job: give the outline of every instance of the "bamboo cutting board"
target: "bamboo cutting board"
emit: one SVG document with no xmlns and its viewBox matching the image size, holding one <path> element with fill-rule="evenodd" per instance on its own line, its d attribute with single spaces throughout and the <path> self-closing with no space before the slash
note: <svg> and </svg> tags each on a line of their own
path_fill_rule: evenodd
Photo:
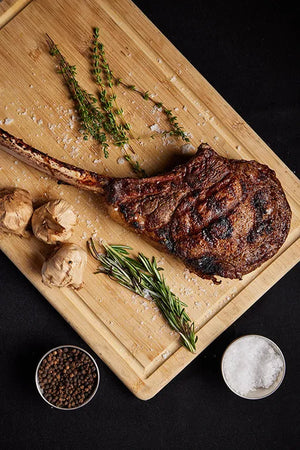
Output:
<svg viewBox="0 0 300 450">
<path fill-rule="evenodd" d="M 101 198 L 70 186 L 59 185 L 53 180 L 0 151 L 0 187 L 18 186 L 29 190 L 37 204 L 47 200 L 62 197 L 72 203 L 80 219 L 72 241 L 85 247 L 86 240 L 92 235 L 112 243 L 126 244 L 150 257 L 154 254 L 164 268 L 167 282 L 188 306 L 188 312 L 195 322 L 198 338 L 197 354 L 193 355 L 181 346 L 177 335 L 168 327 L 153 303 L 132 294 L 103 275 L 94 275 L 96 262 L 89 258 L 84 287 L 80 290 L 48 288 L 41 283 L 40 269 L 49 247 L 33 238 L 1 237 L 0 247 L 16 265 L 137 397 L 144 399 L 151 398 L 285 274 L 299 259 L 300 210 L 299 201 L 300 184 L 296 177 L 195 69 L 154 26 L 132 2 L 125 0 L 34 0 L 0 31 L 0 126 L 39 149 L 67 162 L 113 176 L 130 176 L 130 168 L 123 161 L 120 149 L 111 148 L 109 160 L 103 159 L 96 143 L 82 140 L 74 115 L 74 109 L 45 45 L 45 31 L 55 40 L 70 63 L 76 65 L 79 82 L 90 92 L 94 92 L 94 85 L 90 78 L 88 57 L 92 26 L 99 26 L 101 39 L 105 46 L 107 56 L 115 74 L 144 91 L 149 90 L 157 101 L 161 101 L 175 112 L 181 125 L 191 133 L 191 142 L 195 148 L 201 141 L 207 142 L 222 155 L 234 158 L 255 159 L 274 168 L 284 188 L 293 213 L 291 230 L 284 245 L 276 256 L 241 281 L 224 280 L 217 286 L 192 274 L 177 260 L 156 250 L 138 236 L 124 229 L 109 218 Z M 119 106 L 125 110 L 127 121 L 133 125 L 134 135 L 131 142 L 140 162 L 149 175 L 162 171 L 176 160 L 183 159 L 179 141 L 168 137 L 151 139 L 151 125 L 163 129 L 167 126 L 160 113 L 134 93 L 117 87 Z"/>
<path fill-rule="evenodd" d="M 0 0 L 0 29 L 7 23 L 32 0 Z"/>
</svg>

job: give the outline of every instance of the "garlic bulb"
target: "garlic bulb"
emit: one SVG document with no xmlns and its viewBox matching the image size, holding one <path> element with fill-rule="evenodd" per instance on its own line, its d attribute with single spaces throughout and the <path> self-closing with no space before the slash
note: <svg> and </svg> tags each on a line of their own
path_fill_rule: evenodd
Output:
<svg viewBox="0 0 300 450">
<path fill-rule="evenodd" d="M 77 289 L 81 287 L 83 283 L 83 274 L 87 261 L 87 253 L 80 247 L 71 243 L 65 243 L 54 252 L 50 258 L 45 261 L 42 267 L 42 280 L 44 284 L 50 287 L 52 286 L 61 287 L 71 286 Z"/>
<path fill-rule="evenodd" d="M 0 230 L 9 233 L 13 233 L 19 235 L 24 235 L 26 226 L 29 222 L 33 212 L 32 200 L 29 192 L 25 190 L 17 188 L 10 189 L 0 189 Z"/>
<path fill-rule="evenodd" d="M 58 242 L 63 242 L 69 239 L 73 232 L 73 228 L 77 222 L 77 218 L 70 204 L 64 200 L 53 200 L 43 205 L 34 211 L 31 222 L 34 235 L 39 239 L 49 244 L 54 244 Z"/>
</svg>

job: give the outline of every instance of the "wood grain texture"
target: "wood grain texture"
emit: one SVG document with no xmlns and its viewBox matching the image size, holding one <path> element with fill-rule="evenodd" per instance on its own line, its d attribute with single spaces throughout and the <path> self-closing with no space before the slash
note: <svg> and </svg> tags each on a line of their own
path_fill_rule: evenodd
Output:
<svg viewBox="0 0 300 450">
<path fill-rule="evenodd" d="M 11 7 L 17 0 L 0 0 L 0 13 L 1 15 Z"/>
<path fill-rule="evenodd" d="M 0 29 L 7 23 L 15 16 L 26 6 L 33 0 L 0 0 Z"/>
<path fill-rule="evenodd" d="M 0 53 L 3 63 L 0 68 L 0 118 L 3 128 L 53 156 L 79 166 L 113 176 L 131 176 L 129 166 L 118 163 L 122 154 L 119 149 L 111 148 L 109 160 L 103 159 L 97 145 L 91 141 L 84 142 L 73 117 L 75 113 L 62 81 L 56 73 L 54 60 L 48 54 L 44 36 L 46 31 L 56 41 L 70 63 L 77 65 L 79 82 L 90 92 L 94 92 L 94 86 L 89 74 L 88 50 L 92 26 L 98 26 L 111 65 L 116 75 L 144 90 L 152 92 L 156 100 L 175 110 L 181 125 L 192 134 L 192 144 L 196 147 L 201 141 L 207 142 L 222 155 L 234 158 L 255 159 L 274 168 L 284 188 L 293 213 L 291 230 L 287 240 L 276 256 L 241 281 L 223 280 L 220 286 L 216 286 L 189 273 L 179 261 L 156 250 L 138 236 L 122 228 L 109 218 L 101 198 L 69 186 L 59 185 L 53 180 L 0 152 L 0 186 L 17 186 L 30 190 L 37 205 L 48 199 L 62 197 L 72 203 L 79 216 L 79 222 L 72 240 L 85 248 L 85 242 L 92 234 L 111 243 L 125 243 L 149 256 L 155 255 L 165 269 L 165 276 L 172 288 L 188 306 L 189 314 L 195 322 L 199 338 L 197 355 L 193 355 L 180 346 L 178 336 L 169 329 L 153 303 L 133 295 L 102 275 L 94 275 L 95 263 L 90 257 L 85 275 L 85 286 L 80 290 L 48 288 L 41 283 L 40 268 L 50 248 L 34 238 L 1 237 L 0 247 L 24 274 L 75 329 L 136 396 L 143 399 L 152 397 L 244 312 L 299 260 L 300 211 L 299 202 L 300 185 L 298 179 L 214 89 L 141 12 L 134 4 L 127 0 L 35 0 L 2 29 Z M 134 136 L 131 143 L 141 163 L 149 175 L 160 172 L 182 158 L 180 147 L 183 142 L 170 138 L 157 137 L 152 141 L 150 126 L 156 123 L 162 128 L 168 127 L 160 113 L 134 93 L 119 87 L 117 91 L 119 104 L 126 110 L 126 119 L 132 124 Z"/>
</svg>

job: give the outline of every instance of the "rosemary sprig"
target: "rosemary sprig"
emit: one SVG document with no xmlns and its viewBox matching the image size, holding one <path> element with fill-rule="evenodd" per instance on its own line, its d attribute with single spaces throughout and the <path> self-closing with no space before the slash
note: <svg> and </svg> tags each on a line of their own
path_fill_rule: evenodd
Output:
<svg viewBox="0 0 300 450">
<path fill-rule="evenodd" d="M 185 310 L 186 306 L 170 289 L 161 273 L 164 270 L 158 266 L 154 256 L 151 260 L 141 253 L 135 259 L 129 256 L 128 250 L 132 250 L 130 247 L 122 245 L 110 245 L 103 243 L 105 254 L 99 253 L 96 248 L 92 237 L 88 242 L 88 247 L 92 256 L 101 263 L 100 268 L 94 273 L 105 273 L 112 279 L 133 292 L 143 297 L 152 299 L 156 304 L 172 328 L 178 332 L 181 337 L 183 345 L 191 352 L 196 352 L 196 347 L 197 337 L 195 334 L 194 325 Z"/>
</svg>

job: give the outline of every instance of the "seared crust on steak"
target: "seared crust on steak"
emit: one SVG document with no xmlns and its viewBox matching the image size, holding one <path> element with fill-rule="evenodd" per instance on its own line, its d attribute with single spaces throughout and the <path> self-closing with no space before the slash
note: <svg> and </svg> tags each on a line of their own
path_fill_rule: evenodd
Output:
<svg viewBox="0 0 300 450">
<path fill-rule="evenodd" d="M 164 249 L 180 258 L 194 272 L 204 278 L 212 278 L 216 275 L 228 278 L 239 278 L 255 269 L 274 255 L 285 241 L 290 227 L 291 211 L 281 186 L 273 170 L 255 161 L 230 160 L 220 156 L 206 144 L 201 144 L 197 153 L 189 162 L 178 167 L 166 174 L 139 180 L 130 178 L 112 179 L 105 190 L 105 197 L 114 215 L 120 221 L 131 226 L 136 232 L 141 233 L 161 245 Z"/>
<path fill-rule="evenodd" d="M 240 279 L 276 254 L 288 235 L 291 218 L 291 211 L 280 183 L 272 169 L 255 161 L 234 160 L 221 157 L 208 144 L 201 144 L 196 154 L 186 163 L 165 174 L 143 179 L 129 178 L 110 178 L 69 165 L 33 148 L 0 128 L 0 145 L 4 150 L 38 169 L 67 183 L 104 195 L 112 217 L 136 232 L 142 234 L 168 252 L 177 256 L 194 272 L 200 276 L 216 281 L 215 276 Z"/>
</svg>

